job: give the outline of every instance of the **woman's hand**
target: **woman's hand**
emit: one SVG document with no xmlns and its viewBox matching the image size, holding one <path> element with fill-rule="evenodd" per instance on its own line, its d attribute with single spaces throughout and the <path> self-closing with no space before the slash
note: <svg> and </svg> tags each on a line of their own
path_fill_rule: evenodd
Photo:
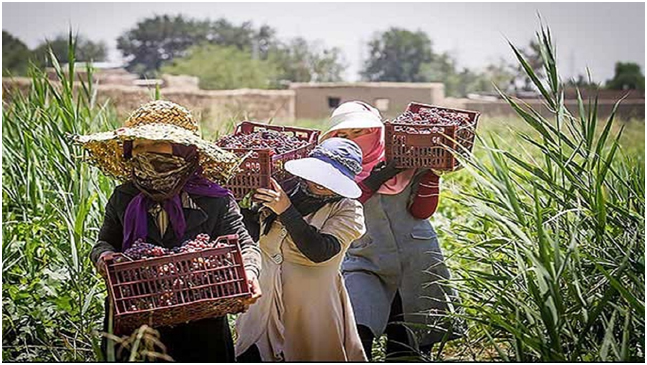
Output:
<svg viewBox="0 0 647 365">
<path fill-rule="evenodd" d="M 271 209 L 275 213 L 279 215 L 286 211 L 291 205 L 291 202 L 289 198 L 278 183 L 272 178 L 270 180 L 273 189 L 258 188 L 254 197 L 255 200 L 261 202 L 265 206 Z"/>
<path fill-rule="evenodd" d="M 244 301 L 245 309 L 246 311 L 249 306 L 255 303 L 262 295 L 262 293 L 258 279 L 255 273 L 250 271 L 246 271 L 247 275 L 247 282 L 249 286 L 252 296 Z"/>
<path fill-rule="evenodd" d="M 396 168 L 394 160 L 387 162 L 383 161 L 375 165 L 372 170 L 369 176 L 363 180 L 364 185 L 373 191 L 377 191 L 382 185 L 405 169 Z"/>
<path fill-rule="evenodd" d="M 105 261 L 107 258 L 111 257 L 114 253 L 111 251 L 106 251 L 101 254 L 98 259 L 96 263 L 96 267 L 98 272 L 103 278 L 107 278 L 107 265 Z"/>
</svg>

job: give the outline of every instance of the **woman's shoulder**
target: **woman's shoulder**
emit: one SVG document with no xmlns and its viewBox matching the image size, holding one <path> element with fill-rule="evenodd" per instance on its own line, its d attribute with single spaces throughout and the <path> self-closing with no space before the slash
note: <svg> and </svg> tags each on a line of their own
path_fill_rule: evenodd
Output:
<svg viewBox="0 0 647 365">
<path fill-rule="evenodd" d="M 114 193 L 117 194 L 131 195 L 134 196 L 139 194 L 139 191 L 132 181 L 127 181 L 119 185 L 114 189 Z"/>
<path fill-rule="evenodd" d="M 358 211 L 363 212 L 363 207 L 361 203 L 355 199 L 348 198 L 344 198 L 342 199 L 337 201 L 332 204 L 332 209 L 338 211 Z"/>
<path fill-rule="evenodd" d="M 224 208 L 231 209 L 235 209 L 239 210 L 238 206 L 233 196 L 229 195 L 223 196 L 209 196 L 203 195 L 189 194 L 189 196 L 193 201 L 197 205 L 204 210 L 212 212 L 220 210 Z"/>
<path fill-rule="evenodd" d="M 115 205 L 119 205 L 127 203 L 140 193 L 140 192 L 137 188 L 131 181 L 127 181 L 115 187 L 112 194 L 110 198 L 111 203 Z"/>
</svg>

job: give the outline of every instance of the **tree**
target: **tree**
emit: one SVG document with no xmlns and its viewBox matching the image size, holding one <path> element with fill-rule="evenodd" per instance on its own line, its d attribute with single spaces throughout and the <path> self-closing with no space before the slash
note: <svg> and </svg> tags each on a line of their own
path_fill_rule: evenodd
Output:
<svg viewBox="0 0 647 365">
<path fill-rule="evenodd" d="M 597 89 L 601 86 L 597 84 L 590 79 L 591 78 L 582 74 L 578 74 L 578 76 L 567 81 L 566 84 L 567 87 L 583 89 Z"/>
<path fill-rule="evenodd" d="M 432 61 L 422 66 L 422 73 L 426 75 L 429 81 L 442 82 L 445 86 L 445 92 L 446 96 L 463 97 L 469 93 L 480 92 L 494 93 L 498 87 L 501 90 L 507 90 L 514 76 L 511 66 L 501 59 L 498 64 L 491 64 L 487 66 L 483 72 L 475 71 L 465 68 L 459 69 L 456 60 L 447 52 L 440 54 L 432 54 Z"/>
<path fill-rule="evenodd" d="M 340 49 L 336 48 L 325 48 L 322 44 L 309 42 L 303 38 L 298 37 L 285 44 L 281 44 L 270 50 L 268 59 L 276 65 L 280 72 L 279 79 L 294 82 L 333 82 L 342 80 L 341 74 L 344 68 Z"/>
<path fill-rule="evenodd" d="M 40 65 L 44 65 L 51 66 L 51 61 L 49 52 L 50 48 L 60 63 L 66 63 L 69 61 L 68 56 L 69 35 L 58 35 L 51 41 L 47 40 L 41 43 L 34 51 L 35 57 Z M 96 42 L 92 41 L 81 35 L 76 35 L 76 45 L 75 60 L 78 62 L 101 62 L 106 60 L 107 56 L 107 47 L 104 41 Z"/>
<path fill-rule="evenodd" d="M 267 51 L 275 41 L 275 31 L 268 26 L 262 26 L 259 30 L 255 30 L 250 22 L 245 22 L 239 26 L 231 23 L 224 19 L 213 21 L 188 19 L 180 15 L 173 17 L 166 15 L 159 15 L 139 21 L 134 28 L 122 34 L 117 40 L 117 47 L 128 61 L 127 69 L 144 76 L 153 76 L 164 63 L 170 63 L 173 59 L 185 56 L 189 48 L 194 45 L 206 43 L 225 46 L 234 46 L 241 50 L 250 51 L 256 57 L 262 59 L 267 58 Z"/>
<path fill-rule="evenodd" d="M 627 63 L 617 62 L 615 66 L 615 73 L 613 78 L 607 81 L 607 86 L 609 89 L 620 90 L 639 90 L 644 91 L 645 87 L 645 77 L 638 64 L 629 62 Z"/>
<path fill-rule="evenodd" d="M 424 65 L 432 61 L 432 44 L 427 34 L 421 31 L 413 32 L 399 28 L 391 28 L 385 32 L 376 34 L 369 42 L 369 56 L 360 75 L 367 81 L 419 82 L 429 81 L 429 76 L 423 72 Z"/>
<path fill-rule="evenodd" d="M 482 77 L 488 81 L 487 87 L 483 90 L 487 91 L 490 90 L 497 93 L 496 89 L 505 92 L 511 92 L 513 88 L 515 73 L 515 66 L 509 63 L 502 58 L 500 58 L 498 62 L 489 64 L 485 69 Z"/>
<path fill-rule="evenodd" d="M 32 53 L 24 43 L 7 32 L 3 30 L 2 35 L 2 72 L 3 76 L 10 75 L 25 75 Z"/>
<path fill-rule="evenodd" d="M 433 53 L 432 42 L 423 31 L 414 32 L 397 28 L 392 28 L 376 35 L 368 44 L 370 51 L 369 57 L 361 73 L 363 78 L 370 81 L 423 82 L 442 82 L 445 87 L 445 94 L 449 96 L 464 97 L 469 93 L 478 92 L 495 92 L 496 88 L 507 90 L 515 77 L 516 70 L 503 60 L 496 64 L 488 65 L 483 72 L 459 67 L 454 57 L 447 52 L 439 53 Z M 541 67 L 541 63 L 536 66 L 536 59 L 532 59 L 534 67 Z M 532 45 L 531 50 L 538 49 L 538 45 Z"/>
<path fill-rule="evenodd" d="M 273 63 L 267 60 L 253 59 L 251 53 L 247 50 L 241 50 L 234 46 L 221 46 L 210 44 L 204 44 L 188 49 L 186 56 L 175 59 L 169 64 L 162 67 L 162 72 L 177 75 L 191 75 L 199 78 L 199 86 L 203 89 L 222 89 L 255 88 L 266 89 L 270 87 L 272 82 L 277 77 L 277 70 Z"/>
</svg>

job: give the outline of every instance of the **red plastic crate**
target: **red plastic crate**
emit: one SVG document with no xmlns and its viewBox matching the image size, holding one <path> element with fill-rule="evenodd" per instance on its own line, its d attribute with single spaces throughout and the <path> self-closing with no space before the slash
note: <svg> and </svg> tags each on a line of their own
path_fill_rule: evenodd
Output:
<svg viewBox="0 0 647 365">
<path fill-rule="evenodd" d="M 468 159 L 473 147 L 477 123 L 480 113 L 473 111 L 446 108 L 412 102 L 405 110 L 416 113 L 425 108 L 432 108 L 464 114 L 468 117 L 469 123 L 460 125 L 448 124 L 420 124 L 385 122 L 386 159 L 389 161 L 394 160 L 397 168 L 429 168 L 439 171 L 453 171 L 463 168 L 452 153 L 452 150 Z"/>
<path fill-rule="evenodd" d="M 312 129 L 273 125 L 244 121 L 236 127 L 234 134 L 250 134 L 258 131 L 271 130 L 289 134 L 309 143 L 304 146 L 282 154 L 277 154 L 271 149 L 252 150 L 251 154 L 241 163 L 239 172 L 232 176 L 224 186 L 231 190 L 236 200 L 241 200 L 251 191 L 259 187 L 270 188 L 270 177 L 274 177 L 282 185 L 292 178 L 292 175 L 285 171 L 284 166 L 285 162 L 296 159 L 305 158 L 316 145 L 319 137 L 320 131 Z M 222 148 L 241 157 L 249 153 L 250 149 L 240 148 Z"/>
<path fill-rule="evenodd" d="M 152 327 L 169 326 L 196 320 L 240 312 L 244 310 L 243 300 L 251 297 L 237 235 L 230 235 L 216 238 L 218 242 L 224 243 L 228 246 L 140 260 L 116 262 L 118 257 L 127 258 L 123 254 L 117 253 L 106 259 L 107 269 L 107 287 L 114 311 L 114 334 L 128 334 L 142 325 L 146 324 Z"/>
</svg>

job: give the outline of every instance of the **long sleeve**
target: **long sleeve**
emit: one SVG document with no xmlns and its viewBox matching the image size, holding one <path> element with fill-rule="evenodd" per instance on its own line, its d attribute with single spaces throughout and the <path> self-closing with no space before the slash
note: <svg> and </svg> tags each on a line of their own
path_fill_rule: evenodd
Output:
<svg viewBox="0 0 647 365">
<path fill-rule="evenodd" d="M 254 207 L 249 208 L 241 208 L 241 213 L 243 217 L 243 221 L 246 228 L 251 237 L 254 241 L 258 242 L 260 237 L 260 210 Z"/>
<path fill-rule="evenodd" d="M 103 224 L 100 230 L 97 242 L 93 247 L 90 254 L 91 261 L 96 264 L 97 261 L 103 252 L 121 252 L 123 237 L 123 227 L 121 222 L 119 221 L 117 213 L 115 210 L 115 204 L 117 192 L 115 191 L 110 198 L 106 206 L 105 211 Z"/>
<path fill-rule="evenodd" d="M 362 192 L 362 195 L 357 199 L 359 202 L 363 204 L 371 198 L 375 193 L 376 192 L 372 190 L 362 182 L 357 183 Z"/>
<path fill-rule="evenodd" d="M 237 204 L 233 197 L 228 197 L 227 205 L 225 203 L 225 210 L 220 218 L 215 230 L 212 234 L 213 237 L 224 235 L 238 234 L 245 269 L 254 272 L 258 278 L 261 267 L 261 256 L 259 246 L 250 236 L 243 222 L 243 217 Z"/>
<path fill-rule="evenodd" d="M 341 250 L 341 246 L 338 239 L 332 235 L 328 234 L 322 234 L 314 227 L 305 222 L 302 216 L 292 204 L 286 211 L 279 215 L 279 218 L 287 230 L 296 246 L 307 258 L 316 263 L 320 263 L 328 260 L 338 254 Z"/>
<path fill-rule="evenodd" d="M 416 194 L 409 208 L 411 215 L 419 219 L 429 219 L 435 212 L 439 203 L 439 193 L 440 189 L 439 184 L 440 177 L 431 171 L 427 171 L 421 178 L 419 182 Z"/>
</svg>

